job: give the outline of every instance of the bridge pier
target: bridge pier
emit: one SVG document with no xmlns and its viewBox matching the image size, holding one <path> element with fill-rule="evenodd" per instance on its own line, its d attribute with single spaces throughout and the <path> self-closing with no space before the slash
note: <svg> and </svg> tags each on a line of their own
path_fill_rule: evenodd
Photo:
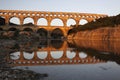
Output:
<svg viewBox="0 0 120 80">
<path fill-rule="evenodd" d="M 8 25 L 9 25 L 9 17 L 7 15 L 5 18 L 5 24 Z"/>
<path fill-rule="evenodd" d="M 47 38 L 50 39 L 51 39 L 51 32 L 49 30 L 48 33 Z"/>
<path fill-rule="evenodd" d="M 20 25 L 23 25 L 24 19 L 21 15 L 20 20 Z"/>
</svg>

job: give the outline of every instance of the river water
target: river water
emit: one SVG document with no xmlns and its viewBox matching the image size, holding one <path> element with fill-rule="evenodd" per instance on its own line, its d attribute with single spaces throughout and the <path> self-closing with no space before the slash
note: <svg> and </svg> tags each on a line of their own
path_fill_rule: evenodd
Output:
<svg viewBox="0 0 120 80">
<path fill-rule="evenodd" d="M 21 43 L 17 43 L 14 48 L 12 48 L 8 55 L 6 59 L 8 60 L 5 60 L 11 64 L 8 65 L 12 66 L 11 69 L 29 70 L 40 74 L 45 74 L 46 76 L 43 75 L 43 76 L 38 79 L 23 79 L 25 80 L 120 80 L 120 75 L 119 77 L 120 71 L 120 52 L 119 47 L 120 49 L 119 41 L 113 41 L 115 42 L 111 44 L 113 45 L 109 45 L 108 46 L 109 42 L 105 43 L 106 42 L 96 41 L 85 41 L 87 42 L 81 41 L 73 41 L 71 44 L 71 41 L 57 40 L 40 40 L 42 41 L 35 42 Z M 18 79 L 17 77 L 12 79 L 6 78 L 9 80 L 24 80 L 21 78 L 19 77 Z"/>
</svg>

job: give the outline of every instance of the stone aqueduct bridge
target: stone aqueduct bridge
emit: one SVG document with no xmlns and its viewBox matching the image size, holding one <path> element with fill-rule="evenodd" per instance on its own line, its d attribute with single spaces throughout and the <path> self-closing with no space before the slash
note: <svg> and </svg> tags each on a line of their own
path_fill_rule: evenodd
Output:
<svg viewBox="0 0 120 80">
<path fill-rule="evenodd" d="M 42 18 L 46 19 L 47 23 L 47 25 L 45 26 L 40 26 L 38 25 L 37 29 L 35 28 L 34 30 L 37 30 L 39 28 L 43 28 L 47 30 L 47 31 L 51 31 L 55 29 L 56 28 L 58 28 L 62 30 L 65 36 L 66 35 L 67 35 L 68 30 L 72 28 L 68 27 L 66 26 L 68 26 L 67 23 L 69 19 L 73 19 L 76 23 L 76 25 L 79 25 L 80 24 L 80 20 L 83 19 L 87 20 L 87 22 L 90 22 L 100 18 L 106 17 L 108 15 L 100 14 L 94 14 L 84 13 L 80 13 L 64 12 L 50 12 L 34 11 L 30 11 L 14 10 L 0 10 L 0 16 L 4 18 L 5 18 L 5 23 L 8 24 L 9 24 L 10 20 L 15 17 L 19 19 L 20 23 L 20 25 L 23 25 L 25 19 L 28 18 L 32 18 L 34 22 L 34 25 L 37 25 L 38 20 Z M 55 25 L 57 26 L 52 27 L 54 26 L 51 26 L 51 22 L 55 19 L 58 19 L 62 21 L 63 25 L 64 26 L 60 26 L 62 27 Z M 23 28 L 25 28 L 24 26 Z M 21 30 L 21 27 L 20 28 Z"/>
</svg>

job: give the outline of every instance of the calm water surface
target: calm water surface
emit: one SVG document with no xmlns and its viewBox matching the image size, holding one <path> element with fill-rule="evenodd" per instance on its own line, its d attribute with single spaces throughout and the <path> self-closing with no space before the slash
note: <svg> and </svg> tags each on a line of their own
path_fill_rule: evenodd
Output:
<svg viewBox="0 0 120 80">
<path fill-rule="evenodd" d="M 80 80 L 120 80 L 120 75 L 119 77 L 120 71 L 120 49 L 119 41 L 115 41 L 111 43 L 107 42 L 108 43 L 103 42 L 104 44 L 101 43 L 101 41 L 82 41 L 84 42 L 80 41 L 81 42 L 77 44 L 75 43 L 70 43 L 70 41 L 56 40 L 42 40 L 38 42 L 18 43 L 16 44 L 14 50 L 12 47 L 12 51 L 8 52 L 11 54 L 9 56 L 8 54 L 7 61 L 12 63 L 10 63 L 12 69 L 16 69 L 29 70 L 33 71 L 37 73 L 43 74 L 47 74 L 47 76 L 39 78 L 38 80 Z M 20 80 L 22 79 L 17 78 Z"/>
</svg>

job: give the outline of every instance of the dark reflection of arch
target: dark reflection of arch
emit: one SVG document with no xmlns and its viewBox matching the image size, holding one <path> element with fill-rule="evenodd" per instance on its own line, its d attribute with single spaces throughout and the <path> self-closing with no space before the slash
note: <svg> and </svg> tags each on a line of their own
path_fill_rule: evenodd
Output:
<svg viewBox="0 0 120 80">
<path fill-rule="evenodd" d="M 40 40 L 38 47 L 39 48 L 43 48 L 48 46 L 48 40 L 46 39 L 44 40 Z"/>
<path fill-rule="evenodd" d="M 61 40 L 51 40 L 51 46 L 57 49 L 61 48 L 63 46 L 63 42 L 65 41 Z"/>
<path fill-rule="evenodd" d="M 57 28 L 53 30 L 51 34 L 52 39 L 62 39 L 64 36 L 64 34 L 62 30 L 58 28 Z"/>
<path fill-rule="evenodd" d="M 0 25 L 5 25 L 5 19 L 6 18 L 0 17 Z"/>
<path fill-rule="evenodd" d="M 32 32 L 34 31 L 30 28 L 26 28 L 22 31 L 28 31 Z"/>
<path fill-rule="evenodd" d="M 3 31 L 2 27 L 1 29 L 0 27 L 0 31 Z"/>
<path fill-rule="evenodd" d="M 9 31 L 17 31 L 17 29 L 15 28 L 9 28 L 8 32 Z"/>
<path fill-rule="evenodd" d="M 42 39 L 47 39 L 48 33 L 48 31 L 46 29 L 42 28 L 40 29 L 38 29 L 37 32 L 41 38 Z"/>
</svg>

